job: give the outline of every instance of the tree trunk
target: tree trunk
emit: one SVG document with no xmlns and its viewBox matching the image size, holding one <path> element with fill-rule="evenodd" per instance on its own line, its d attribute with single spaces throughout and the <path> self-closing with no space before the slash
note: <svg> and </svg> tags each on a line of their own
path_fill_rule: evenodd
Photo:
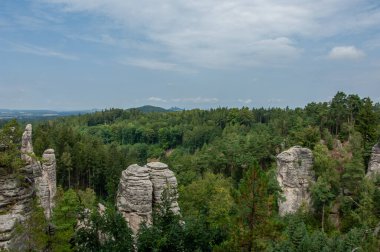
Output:
<svg viewBox="0 0 380 252">
<path fill-rule="evenodd" d="M 324 234 L 324 215 L 325 209 L 325 205 L 323 202 L 322 215 L 322 231 Z"/>
<path fill-rule="evenodd" d="M 68 180 L 69 190 L 71 187 L 71 182 L 70 169 L 68 169 Z"/>
</svg>

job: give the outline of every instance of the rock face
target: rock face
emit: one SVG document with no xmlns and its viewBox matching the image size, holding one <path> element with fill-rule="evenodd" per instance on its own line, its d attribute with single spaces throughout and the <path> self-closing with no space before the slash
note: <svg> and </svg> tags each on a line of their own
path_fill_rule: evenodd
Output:
<svg viewBox="0 0 380 252">
<path fill-rule="evenodd" d="M 135 235 L 138 231 L 140 223 L 145 222 L 150 225 L 152 218 L 152 212 L 155 206 L 161 203 L 161 196 L 166 187 L 171 193 L 173 201 L 171 207 L 172 212 L 178 215 L 180 210 L 177 201 L 177 181 L 173 173 L 166 164 L 158 162 L 152 162 L 142 167 L 136 164 L 130 166 L 125 170 L 122 173 L 117 194 L 117 207 L 129 224 Z"/>
<path fill-rule="evenodd" d="M 121 176 L 117 194 L 117 207 L 124 217 L 129 224 L 133 232 L 137 233 L 140 223 L 144 222 L 151 223 L 152 205 L 152 196 L 153 190 L 152 183 L 149 178 L 149 174 L 150 170 L 145 167 L 141 167 L 135 163 L 134 165 L 130 165 L 127 169 L 123 171 Z"/>
<path fill-rule="evenodd" d="M 13 174 L 5 175 L 0 175 L 0 248 L 9 248 L 12 243 L 12 236 L 17 222 L 23 222 L 28 216 L 30 212 L 30 207 L 33 200 L 34 191 L 33 182 L 33 170 L 36 169 L 36 164 L 30 164 L 20 170 L 20 177 Z M 23 177 L 23 181 L 19 179 Z"/>
<path fill-rule="evenodd" d="M 368 168 L 366 176 L 368 177 L 372 177 L 376 175 L 376 174 L 380 174 L 380 143 L 378 143 L 372 148 L 372 152 L 370 160 L 368 166 Z"/>
<path fill-rule="evenodd" d="M 24 161 L 28 163 L 32 163 L 34 161 L 31 156 L 32 155 L 33 155 L 32 135 L 32 126 L 31 124 L 27 124 L 24 132 L 23 133 L 22 137 L 21 154 L 22 152 L 21 157 Z"/>
<path fill-rule="evenodd" d="M 54 151 L 53 149 L 48 149 L 43 153 L 43 157 L 42 164 L 38 167 L 40 168 L 38 176 L 36 176 L 35 180 L 35 184 L 40 201 L 40 203 L 44 210 L 45 217 L 50 220 L 52 209 L 54 206 L 54 198 L 56 194 L 56 161 Z"/>
<path fill-rule="evenodd" d="M 309 187 L 311 182 L 315 181 L 314 172 L 312 169 L 313 165 L 313 158 L 312 151 L 306 148 L 295 146 L 281 153 L 277 157 L 277 180 L 283 192 L 285 200 L 279 202 L 279 212 L 282 216 L 288 213 L 295 213 L 303 204 L 310 205 L 311 195 L 310 197 Z"/>
<path fill-rule="evenodd" d="M 174 198 L 171 207 L 172 212 L 178 215 L 179 211 L 179 207 L 177 201 L 177 181 L 174 173 L 170 170 L 166 164 L 159 162 L 151 162 L 146 165 L 150 170 L 150 179 L 153 185 L 153 207 L 156 205 L 161 203 L 161 196 L 165 188 L 168 188 L 171 195 Z"/>
<path fill-rule="evenodd" d="M 0 174 L 0 249 L 14 248 L 17 252 L 23 244 L 16 244 L 12 236 L 15 228 L 15 224 L 19 222 L 22 223 L 29 215 L 31 209 L 31 205 L 35 195 L 37 195 L 41 205 L 44 209 L 46 218 L 49 219 L 51 215 L 51 210 L 54 205 L 53 197 L 56 195 L 56 168 L 54 150 L 50 149 L 44 151 L 42 165 L 34 157 L 32 141 L 32 126 L 28 123 L 22 136 L 21 157 L 25 162 L 26 166 L 20 169 L 19 175 L 13 174 Z"/>
</svg>

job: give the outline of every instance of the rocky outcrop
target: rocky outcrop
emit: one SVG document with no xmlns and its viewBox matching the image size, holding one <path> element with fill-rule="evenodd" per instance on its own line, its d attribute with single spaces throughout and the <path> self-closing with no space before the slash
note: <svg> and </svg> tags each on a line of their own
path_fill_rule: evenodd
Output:
<svg viewBox="0 0 380 252">
<path fill-rule="evenodd" d="M 150 170 L 149 175 L 153 185 L 153 207 L 161 203 L 161 197 L 166 187 L 169 191 L 169 193 L 172 198 L 171 209 L 175 214 L 179 214 L 179 207 L 177 201 L 177 180 L 174 174 L 168 167 L 166 164 L 159 162 L 151 162 L 146 165 Z"/>
<path fill-rule="evenodd" d="M 139 227 L 142 222 L 151 223 L 152 207 L 152 200 L 153 188 L 149 176 L 150 168 L 142 167 L 136 164 L 133 165 L 130 165 L 127 169 L 123 171 L 121 176 L 117 194 L 117 200 L 116 204 L 119 211 L 124 217 L 128 223 L 134 233 L 137 233 Z"/>
<path fill-rule="evenodd" d="M 22 152 L 21 157 L 25 162 L 30 163 L 31 163 L 35 161 L 32 157 L 34 153 L 33 154 L 32 135 L 32 126 L 31 124 L 27 124 L 24 132 L 23 133 L 22 137 L 21 154 Z"/>
<path fill-rule="evenodd" d="M 177 201 L 177 181 L 173 173 L 166 164 L 158 162 L 152 162 L 142 167 L 136 164 L 130 166 L 125 170 L 122 173 L 117 194 L 117 207 L 129 224 L 132 230 L 135 234 L 137 233 L 140 225 L 143 222 L 150 224 L 152 220 L 152 212 L 155 207 L 156 206 L 161 203 L 161 197 L 166 187 L 171 195 L 172 202 L 171 209 L 175 214 L 179 214 L 180 210 Z"/>
<path fill-rule="evenodd" d="M 47 149 L 43 154 L 42 159 L 42 165 L 39 166 L 40 170 L 40 175 L 35 177 L 35 185 L 37 190 L 37 194 L 39 197 L 42 208 L 43 207 L 46 218 L 50 220 L 52 210 L 54 206 L 54 198 L 56 194 L 56 161 L 54 151 L 53 149 Z"/>
<path fill-rule="evenodd" d="M 295 146 L 277 155 L 277 179 L 283 193 L 285 199 L 279 202 L 279 214 L 283 216 L 288 213 L 294 213 L 303 205 L 309 206 L 311 198 L 309 188 L 312 182 L 315 181 L 314 172 L 312 168 L 313 166 L 313 155 L 310 149 L 299 147 L 301 146 Z"/>
<path fill-rule="evenodd" d="M 28 217 L 31 210 L 31 205 L 35 195 L 37 195 L 45 213 L 46 218 L 49 219 L 51 215 L 51 210 L 54 205 L 53 199 L 56 192 L 56 168 L 54 150 L 49 149 L 44 152 L 42 164 L 34 157 L 32 141 L 32 126 L 28 123 L 22 136 L 21 155 L 21 159 L 25 161 L 26 166 L 19 169 L 19 174 L 0 174 L 0 248 L 15 248 L 17 252 L 22 244 L 15 244 L 14 233 L 16 223 L 23 223 Z"/>
<path fill-rule="evenodd" d="M 29 215 L 34 193 L 33 176 L 33 170 L 37 168 L 35 163 L 26 166 L 20 169 L 20 174 L 18 175 L 13 174 L 3 175 L 0 176 L 0 248 L 9 248 L 12 243 L 12 238 L 16 223 L 20 222 L 22 223 Z"/>
<path fill-rule="evenodd" d="M 369 177 L 373 177 L 377 174 L 379 174 L 380 176 L 380 143 L 377 143 L 372 149 L 371 157 L 368 166 L 368 168 L 366 176 Z"/>
</svg>

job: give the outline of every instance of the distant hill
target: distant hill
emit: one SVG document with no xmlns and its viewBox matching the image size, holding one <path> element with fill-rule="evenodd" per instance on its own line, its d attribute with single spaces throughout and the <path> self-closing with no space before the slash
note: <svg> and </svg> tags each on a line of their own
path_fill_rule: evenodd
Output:
<svg viewBox="0 0 380 252">
<path fill-rule="evenodd" d="M 94 112 L 94 110 L 72 111 L 64 111 L 42 110 L 20 110 L 4 109 L 0 109 L 0 120 L 5 120 L 14 118 L 19 119 L 34 119 L 49 118 L 53 118 L 63 116 L 75 115 L 89 113 Z"/>
<path fill-rule="evenodd" d="M 100 111 L 95 109 L 91 110 L 64 111 L 44 110 L 24 110 L 4 109 L 0 109 L 0 120 L 7 120 L 15 118 L 19 120 L 29 120 L 46 119 L 59 117 L 91 113 L 98 111 Z M 149 105 L 145 105 L 140 107 L 134 108 L 144 113 L 157 112 L 170 112 L 181 111 L 185 109 L 182 109 L 177 107 L 173 107 L 168 109 L 163 108 Z"/>
<path fill-rule="evenodd" d="M 182 111 L 185 110 L 177 107 L 174 107 L 167 109 L 160 107 L 158 107 L 150 105 L 145 105 L 140 107 L 134 108 L 140 111 L 145 113 L 156 112 L 171 112 Z"/>
</svg>

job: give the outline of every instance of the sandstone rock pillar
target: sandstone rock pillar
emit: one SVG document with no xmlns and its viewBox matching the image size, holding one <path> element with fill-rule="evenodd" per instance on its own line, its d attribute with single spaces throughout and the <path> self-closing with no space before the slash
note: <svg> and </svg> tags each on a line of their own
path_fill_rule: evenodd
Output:
<svg viewBox="0 0 380 252">
<path fill-rule="evenodd" d="M 277 157 L 277 180 L 282 190 L 285 200 L 279 202 L 279 214 L 283 216 L 288 213 L 294 213 L 304 204 L 310 207 L 311 196 L 309 191 L 311 183 L 315 180 L 313 168 L 313 159 L 312 150 L 298 146 L 295 146 L 281 153 Z"/>
</svg>

